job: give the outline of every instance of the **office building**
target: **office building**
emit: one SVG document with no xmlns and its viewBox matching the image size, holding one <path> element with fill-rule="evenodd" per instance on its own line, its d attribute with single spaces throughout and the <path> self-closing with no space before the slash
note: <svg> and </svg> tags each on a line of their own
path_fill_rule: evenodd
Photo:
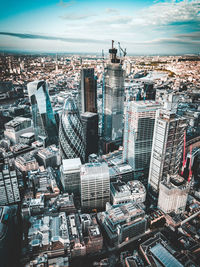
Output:
<svg viewBox="0 0 200 267">
<path fill-rule="evenodd" d="M 80 158 L 75 158 L 73 159 L 67 159 L 63 160 L 63 163 L 60 168 L 61 172 L 61 182 L 65 192 L 69 193 L 73 193 L 76 195 L 80 194 L 80 177 L 81 163 Z"/>
<path fill-rule="evenodd" d="M 27 132 L 29 133 L 24 133 L 20 135 L 19 140 L 20 143 L 30 145 L 35 141 L 35 136 L 33 132 Z"/>
<path fill-rule="evenodd" d="M 83 165 L 81 168 L 81 204 L 82 208 L 87 210 L 96 209 L 104 209 L 107 201 L 108 203 L 110 200 L 110 184 L 109 169 L 106 163 L 90 163 Z"/>
<path fill-rule="evenodd" d="M 35 134 L 36 140 L 41 140 L 47 147 L 47 145 L 56 144 L 58 143 L 58 131 L 55 118 L 54 115 L 49 95 L 47 83 L 44 81 L 34 81 L 27 84 L 29 98 L 30 100 L 32 111 L 32 115 Z"/>
<path fill-rule="evenodd" d="M 158 204 L 158 208 L 159 208 L 166 213 L 175 212 L 176 214 L 180 213 L 184 213 L 186 205 L 189 191 L 190 188 L 188 183 L 184 180 L 184 178 L 178 175 L 174 175 L 176 176 L 169 176 L 164 180 L 160 182 L 159 191 Z"/>
<path fill-rule="evenodd" d="M 65 102 L 63 110 L 60 121 L 59 134 L 59 142 L 60 152 L 62 159 L 67 159 L 80 158 L 83 164 L 85 160 L 85 145 L 84 138 L 83 127 L 78 109 L 73 100 L 69 97 Z"/>
<path fill-rule="evenodd" d="M 97 113 L 97 81 L 95 78 L 94 73 L 94 69 L 92 68 L 83 68 L 81 71 L 81 82 L 79 92 L 79 107 L 80 113 L 90 112 L 95 113 Z"/>
<path fill-rule="evenodd" d="M 5 124 L 5 127 L 4 136 L 7 138 L 14 144 L 18 143 L 22 134 L 31 134 L 29 133 L 33 132 L 33 128 L 31 124 L 31 119 L 22 117 L 17 117 Z"/>
<path fill-rule="evenodd" d="M 124 138 L 124 142 L 123 161 L 129 163 L 132 167 L 134 171 L 138 171 L 150 168 L 149 167 L 152 147 L 154 126 L 155 121 L 156 111 L 159 109 L 160 105 L 154 101 L 132 101 L 127 104 L 126 108 L 125 121 Z"/>
<path fill-rule="evenodd" d="M 111 246 L 116 245 L 117 245 L 125 241 L 127 241 L 137 236 L 144 234 L 147 229 L 147 218 L 145 214 L 144 210 L 142 210 L 140 206 L 131 202 L 118 206 L 119 207 L 114 207 L 114 206 L 110 209 L 104 212 L 98 213 L 97 218 L 98 216 L 98 219 L 102 225 L 107 235 L 108 240 Z"/>
<path fill-rule="evenodd" d="M 37 157 L 39 164 L 44 166 L 45 168 L 50 167 L 55 167 L 60 165 L 60 155 L 59 150 L 55 145 L 51 145 L 46 148 L 39 149 L 38 154 L 37 152 Z"/>
<path fill-rule="evenodd" d="M 181 117 L 176 114 L 177 104 L 176 99 L 173 99 L 173 96 L 170 96 L 169 101 L 165 101 L 165 107 L 157 112 L 154 130 L 153 143 L 152 148 L 151 159 L 148 182 L 150 191 L 156 198 L 159 191 L 159 185 L 161 180 L 166 179 L 168 174 L 171 175 L 177 175 L 180 166 L 180 162 L 182 158 L 182 154 L 184 138 L 184 132 L 187 126 L 185 117 Z"/>
<path fill-rule="evenodd" d="M 26 174 L 30 171 L 33 170 L 37 170 L 39 167 L 38 163 L 35 158 L 33 154 L 30 152 L 31 153 L 27 153 L 23 155 L 21 155 L 17 157 L 16 157 L 15 161 L 15 165 L 17 169 L 21 171 L 22 173 Z"/>
<path fill-rule="evenodd" d="M 15 204 L 19 203 L 21 199 L 20 196 L 19 186 L 18 181 L 17 174 L 15 170 L 11 170 L 9 165 L 7 164 L 5 164 L 1 172 L 0 173 L 0 205 L 6 205 Z"/>
<path fill-rule="evenodd" d="M 81 120 L 83 125 L 83 129 L 85 141 L 85 155 L 86 161 L 88 161 L 88 157 L 89 155 L 94 153 L 97 154 L 98 152 L 98 114 L 96 113 L 86 112 L 82 114 L 81 115 Z"/>
<path fill-rule="evenodd" d="M 123 130 L 123 123 L 124 101 L 124 72 L 121 65 L 120 60 L 116 56 L 118 50 L 113 47 L 109 51 L 111 59 L 105 70 L 104 78 L 103 93 L 103 109 L 102 134 L 105 142 L 122 142 Z"/>
<path fill-rule="evenodd" d="M 146 198 L 146 190 L 144 186 L 140 181 L 136 180 L 132 181 L 130 181 L 126 183 L 124 182 L 119 181 L 111 183 L 110 192 L 111 190 L 111 201 L 113 205 L 122 204 L 127 203 L 132 201 L 137 203 L 141 203 L 145 202 Z"/>
</svg>

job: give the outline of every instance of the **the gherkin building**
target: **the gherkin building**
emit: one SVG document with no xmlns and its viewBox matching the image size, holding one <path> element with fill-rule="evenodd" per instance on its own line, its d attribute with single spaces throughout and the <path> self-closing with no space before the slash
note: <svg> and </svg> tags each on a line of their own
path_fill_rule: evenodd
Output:
<svg viewBox="0 0 200 267">
<path fill-rule="evenodd" d="M 62 159 L 65 159 L 80 158 L 82 162 L 83 164 L 85 160 L 85 149 L 84 136 L 82 123 L 80 117 L 79 111 L 72 98 L 70 96 L 65 102 L 63 109 L 63 110 L 60 121 L 59 132 L 59 140 L 60 152 Z"/>
</svg>

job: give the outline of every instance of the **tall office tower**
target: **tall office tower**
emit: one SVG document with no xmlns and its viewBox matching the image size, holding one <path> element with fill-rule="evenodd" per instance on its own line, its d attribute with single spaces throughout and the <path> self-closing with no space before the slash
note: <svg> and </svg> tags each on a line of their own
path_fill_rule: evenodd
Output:
<svg viewBox="0 0 200 267">
<path fill-rule="evenodd" d="M 80 113 L 89 112 L 97 113 L 97 82 L 94 76 L 94 68 L 83 68 L 81 71 L 81 81 L 79 93 L 79 107 Z"/>
<path fill-rule="evenodd" d="M 109 49 L 110 57 L 111 57 L 111 61 L 107 66 L 105 70 L 105 80 L 103 88 L 103 120 L 102 131 L 103 137 L 106 141 L 111 142 L 109 141 L 118 142 L 122 142 L 123 130 L 123 123 L 124 101 L 124 72 L 121 65 L 120 60 L 116 57 L 117 51 L 112 44 L 112 49 Z"/>
<path fill-rule="evenodd" d="M 152 149 L 150 166 L 148 183 L 150 192 L 153 196 L 157 197 L 159 191 L 159 187 L 160 181 L 166 178 L 168 174 L 171 175 L 175 175 L 178 173 L 180 162 L 182 157 L 182 153 L 184 138 L 184 132 L 187 126 L 185 118 L 177 115 L 176 113 L 178 101 L 175 96 L 169 95 L 165 102 L 164 108 L 157 112 L 154 130 L 153 142 Z"/>
<path fill-rule="evenodd" d="M 81 168 L 81 204 L 82 208 L 86 210 L 97 209 L 105 209 L 106 202 L 110 202 L 110 184 L 109 169 L 106 163 L 90 163 L 83 165 Z"/>
<path fill-rule="evenodd" d="M 93 153 L 97 154 L 98 152 L 98 114 L 96 113 L 86 112 L 82 114 L 81 115 L 81 119 L 83 126 L 83 130 L 84 134 L 85 142 L 86 147 L 85 154 L 86 161 L 88 161 L 88 156 Z"/>
<path fill-rule="evenodd" d="M 19 203 L 21 199 L 20 196 L 18 181 L 16 172 L 15 170 L 11 170 L 8 164 L 6 162 L 3 168 L 1 172 L 0 170 L 0 205 L 7 205 Z"/>
<path fill-rule="evenodd" d="M 57 144 L 58 142 L 58 131 L 55 118 L 53 112 L 48 91 L 47 83 L 44 81 L 33 81 L 35 82 L 31 82 L 27 85 L 29 97 L 32 109 L 32 114 L 35 133 L 35 136 L 37 140 L 41 140 L 43 141 L 45 145 Z"/>
<path fill-rule="evenodd" d="M 81 163 L 80 158 L 75 158 L 73 159 L 67 159 L 63 160 L 63 163 L 60 168 L 61 172 L 61 182 L 65 192 L 72 193 L 76 195 L 79 194 L 80 196 L 80 177 Z"/>
<path fill-rule="evenodd" d="M 168 176 L 167 178 L 160 182 L 159 190 L 158 207 L 166 213 L 174 212 L 177 213 L 181 213 L 185 211 L 189 190 L 189 184 L 188 182 L 184 180 L 184 178 L 178 175 L 174 175 L 176 176 Z"/>
<path fill-rule="evenodd" d="M 79 111 L 73 100 L 69 97 L 65 102 L 63 110 L 60 121 L 59 134 L 59 139 L 60 153 L 62 158 L 65 159 L 80 158 L 83 164 L 85 160 L 85 147 L 84 138 L 83 127 L 80 116 Z"/>
<path fill-rule="evenodd" d="M 149 168 L 152 147 L 153 137 L 153 133 L 155 120 L 156 112 L 159 109 L 160 105 L 154 101 L 132 101 L 127 103 L 126 109 L 125 120 L 124 138 L 123 147 L 124 145 L 123 158 L 124 162 L 128 162 L 130 164 L 134 171 L 139 173 L 141 171 Z"/>
</svg>

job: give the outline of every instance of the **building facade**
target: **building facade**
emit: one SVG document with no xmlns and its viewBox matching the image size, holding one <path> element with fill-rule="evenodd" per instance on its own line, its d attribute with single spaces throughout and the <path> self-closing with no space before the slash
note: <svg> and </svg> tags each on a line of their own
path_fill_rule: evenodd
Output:
<svg viewBox="0 0 200 267">
<path fill-rule="evenodd" d="M 30 100 L 32 111 L 32 115 L 35 134 L 36 139 L 38 140 L 42 140 L 43 141 L 45 145 L 56 144 L 58 143 L 58 131 L 55 118 L 54 116 L 48 91 L 48 87 L 46 82 L 44 81 L 34 81 L 27 84 L 29 98 Z"/>
<path fill-rule="evenodd" d="M 132 101 L 127 104 L 126 109 L 125 119 L 124 140 L 123 145 L 124 143 L 123 160 L 124 162 L 128 162 L 132 167 L 134 171 L 142 170 L 149 167 L 152 147 L 154 126 L 155 121 L 156 111 L 159 109 L 160 105 L 154 101 Z"/>
<path fill-rule="evenodd" d="M 178 174 L 179 166 L 180 168 L 180 163 L 182 156 L 183 145 L 184 139 L 184 132 L 187 126 L 185 118 L 178 116 L 173 112 L 166 109 L 163 109 L 158 112 L 155 124 L 153 140 L 151 159 L 148 182 L 150 191 L 156 195 L 157 195 L 159 191 L 159 185 L 161 180 L 166 179 L 168 174 L 170 175 L 174 175 Z"/>
<path fill-rule="evenodd" d="M 101 209 L 105 208 L 106 202 L 110 202 L 110 184 L 109 169 L 106 163 L 90 163 L 83 165 L 81 169 L 81 204 L 82 208 L 87 210 L 94 209 Z"/>
<path fill-rule="evenodd" d="M 94 68 L 83 68 L 81 71 L 81 80 L 79 96 L 79 107 L 80 113 L 90 112 L 95 113 L 97 113 L 97 80 L 95 79 L 94 72 Z"/>
<path fill-rule="evenodd" d="M 164 180 L 160 182 L 159 193 L 158 204 L 158 208 L 159 208 L 166 213 L 175 212 L 176 214 L 180 213 L 184 213 L 186 205 L 189 191 L 190 188 L 188 183 L 184 180 L 184 178 L 178 175 L 176 175 L 171 177 L 169 176 Z"/>
<path fill-rule="evenodd" d="M 59 142 L 60 152 L 62 159 L 65 159 L 80 158 L 82 162 L 83 164 L 85 160 L 85 143 L 84 138 L 83 127 L 80 116 L 79 111 L 72 98 L 69 97 L 65 102 L 63 110 L 60 121 L 59 134 Z"/>
<path fill-rule="evenodd" d="M 75 195 L 80 194 L 80 177 L 81 163 L 80 158 L 76 158 L 72 159 L 67 159 L 63 160 L 63 164 L 61 166 L 61 182 L 65 192 L 70 193 L 74 193 Z"/>
<path fill-rule="evenodd" d="M 81 120 L 83 125 L 83 129 L 85 141 L 85 147 L 86 145 L 85 151 L 85 155 L 86 161 L 88 160 L 88 156 L 91 154 L 95 153 L 96 155 L 98 152 L 98 114 L 96 113 L 86 112 L 81 114 Z"/>
<path fill-rule="evenodd" d="M 124 101 L 124 72 L 121 65 L 120 60 L 116 58 L 117 49 L 113 48 L 109 50 L 111 58 L 111 62 L 107 66 L 105 70 L 104 78 L 103 93 L 103 121 L 102 130 L 103 136 L 106 141 L 115 141 L 122 140 L 123 134 L 123 123 Z"/>
</svg>

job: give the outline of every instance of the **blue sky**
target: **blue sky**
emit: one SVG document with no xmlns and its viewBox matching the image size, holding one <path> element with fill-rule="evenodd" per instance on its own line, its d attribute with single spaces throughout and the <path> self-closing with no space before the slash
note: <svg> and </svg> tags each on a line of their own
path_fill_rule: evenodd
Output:
<svg viewBox="0 0 200 267">
<path fill-rule="evenodd" d="M 126 47 L 129 54 L 164 54 L 199 53 L 200 41 L 200 0 L 163 1 L 137 0 L 112 1 L 72 0 L 10 0 L 4 1 L 0 0 L 0 7 L 1 12 L 0 19 L 0 50 L 9 50 L 49 52 L 88 52 L 99 53 L 103 48 L 106 52 L 110 45 L 112 39 L 121 42 L 122 47 Z"/>
</svg>

